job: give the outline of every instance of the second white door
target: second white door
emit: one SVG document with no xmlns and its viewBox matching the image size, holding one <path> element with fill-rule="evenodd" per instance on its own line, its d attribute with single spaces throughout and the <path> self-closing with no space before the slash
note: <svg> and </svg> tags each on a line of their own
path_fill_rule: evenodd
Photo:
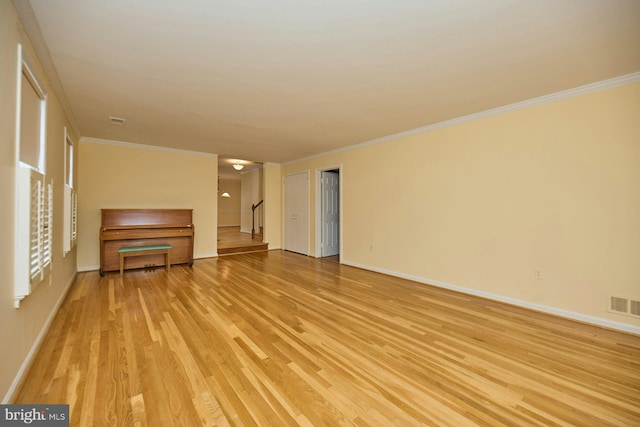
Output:
<svg viewBox="0 0 640 427">
<path fill-rule="evenodd" d="M 305 255 L 309 255 L 309 176 L 307 172 L 284 176 L 284 189 L 283 193 L 284 197 L 284 236 L 283 246 L 285 250 L 300 253 Z"/>
<path fill-rule="evenodd" d="M 338 255 L 340 246 L 339 237 L 340 233 L 339 230 L 340 224 L 339 219 L 339 173 L 331 171 L 323 171 L 321 174 L 321 257 Z"/>
</svg>

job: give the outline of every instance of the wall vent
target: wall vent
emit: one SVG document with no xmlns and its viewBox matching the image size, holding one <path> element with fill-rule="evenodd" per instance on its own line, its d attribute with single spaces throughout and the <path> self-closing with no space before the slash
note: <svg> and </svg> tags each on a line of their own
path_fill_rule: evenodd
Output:
<svg viewBox="0 0 640 427">
<path fill-rule="evenodd" d="M 630 314 L 636 316 L 640 317 L 640 301 L 632 300 L 630 302 Z"/>
<path fill-rule="evenodd" d="M 611 296 L 610 299 L 610 311 L 623 313 L 627 313 L 628 311 L 628 299 L 620 297 Z"/>
<path fill-rule="evenodd" d="M 640 317 L 640 298 L 635 299 L 618 296 L 610 296 L 609 298 L 608 311 L 631 316 L 636 317 Z"/>
</svg>

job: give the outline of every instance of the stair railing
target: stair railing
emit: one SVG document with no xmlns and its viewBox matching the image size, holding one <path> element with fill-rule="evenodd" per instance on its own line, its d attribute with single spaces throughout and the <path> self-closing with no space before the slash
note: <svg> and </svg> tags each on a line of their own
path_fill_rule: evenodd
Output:
<svg viewBox="0 0 640 427">
<path fill-rule="evenodd" d="M 259 206 L 263 204 L 264 200 L 262 200 L 256 204 L 252 204 L 252 208 L 251 206 L 252 212 L 252 223 L 251 238 L 253 239 L 255 235 L 255 211 Z"/>
</svg>

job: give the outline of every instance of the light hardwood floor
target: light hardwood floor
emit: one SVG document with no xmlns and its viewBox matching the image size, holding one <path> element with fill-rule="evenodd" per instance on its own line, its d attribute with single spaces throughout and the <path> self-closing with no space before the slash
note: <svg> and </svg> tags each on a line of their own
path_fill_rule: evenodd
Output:
<svg viewBox="0 0 640 427">
<path fill-rule="evenodd" d="M 282 251 L 271 251 L 196 261 L 194 267 L 176 266 L 169 271 L 126 271 L 123 282 L 116 273 L 100 278 L 97 272 L 81 273 L 69 293 L 24 382 L 15 403 L 70 403 L 72 425 L 89 426 L 310 425 L 323 426 L 354 425 L 525 426 L 529 425 L 640 426 L 640 338 L 370 272 Z"/>
</svg>

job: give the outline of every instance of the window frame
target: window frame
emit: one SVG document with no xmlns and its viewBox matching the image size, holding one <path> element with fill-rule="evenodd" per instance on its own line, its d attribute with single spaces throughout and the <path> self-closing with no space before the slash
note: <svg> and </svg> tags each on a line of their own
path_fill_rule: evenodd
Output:
<svg viewBox="0 0 640 427">
<path fill-rule="evenodd" d="M 38 285 L 51 277 L 51 272 L 53 261 L 53 181 L 46 178 L 46 113 L 47 95 L 24 55 L 22 45 L 18 43 L 17 48 L 15 147 L 15 221 L 14 306 L 18 309 L 22 300 L 30 294 Z M 39 128 L 38 165 L 32 165 L 21 161 L 21 127 L 24 121 L 22 107 L 24 78 L 26 78 L 40 100 L 38 124 Z"/>
<path fill-rule="evenodd" d="M 74 187 L 75 177 L 74 158 L 75 160 L 75 144 L 65 126 L 64 131 L 64 152 L 65 170 L 64 198 L 63 239 L 63 256 L 67 255 L 77 243 L 77 191 Z"/>
<path fill-rule="evenodd" d="M 66 125 L 64 128 L 64 147 L 65 151 L 64 158 L 65 163 L 64 167 L 65 179 L 65 184 L 74 189 L 75 173 L 74 163 L 75 157 L 75 144 L 68 131 Z"/>
<path fill-rule="evenodd" d="M 17 154 L 18 166 L 28 167 L 37 171 L 44 175 L 46 174 L 46 106 L 47 96 L 38 79 L 32 70 L 27 59 L 23 57 L 21 44 L 19 47 L 19 74 L 17 100 L 16 136 Z M 40 99 L 40 112 L 39 127 L 40 133 L 38 165 L 31 165 L 20 160 L 22 114 L 22 101 L 23 97 L 22 90 L 22 76 L 24 75 Z"/>
</svg>

